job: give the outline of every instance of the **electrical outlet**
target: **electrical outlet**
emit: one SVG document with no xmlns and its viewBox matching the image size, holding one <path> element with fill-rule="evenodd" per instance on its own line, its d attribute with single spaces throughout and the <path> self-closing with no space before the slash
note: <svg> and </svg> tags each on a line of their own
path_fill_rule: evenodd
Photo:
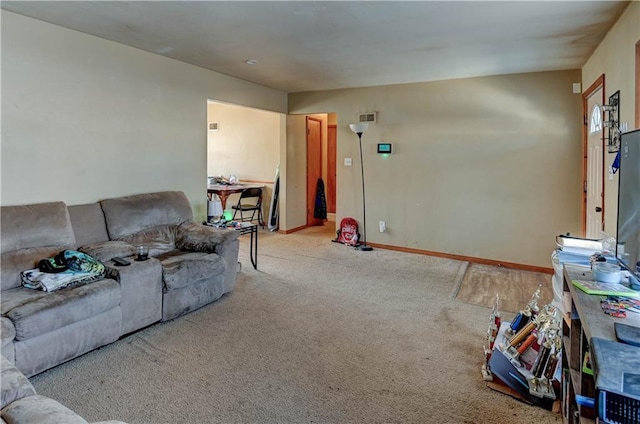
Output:
<svg viewBox="0 0 640 424">
<path fill-rule="evenodd" d="M 379 221 L 379 232 L 384 233 L 386 229 L 386 225 L 385 221 Z"/>
<path fill-rule="evenodd" d="M 344 166 L 352 166 L 352 158 L 344 158 Z"/>
</svg>

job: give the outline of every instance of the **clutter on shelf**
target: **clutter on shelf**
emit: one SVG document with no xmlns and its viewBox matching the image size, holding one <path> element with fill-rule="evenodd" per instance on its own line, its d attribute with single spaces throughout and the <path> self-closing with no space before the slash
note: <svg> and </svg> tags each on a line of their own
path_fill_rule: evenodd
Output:
<svg viewBox="0 0 640 424">
<path fill-rule="evenodd" d="M 554 270 L 554 274 L 552 278 L 552 284 L 554 296 L 553 305 L 557 307 L 562 314 L 568 312 L 567 308 L 563 299 L 563 279 L 562 270 L 564 264 L 571 264 L 587 266 L 592 266 L 594 259 L 610 262 L 615 262 L 616 242 L 616 238 L 603 234 L 603 239 L 592 239 L 572 236 L 569 233 L 556 236 L 556 249 L 552 252 L 551 259 Z"/>
<path fill-rule="evenodd" d="M 551 409 L 556 398 L 561 379 L 561 358 L 562 352 L 561 315 L 557 308 L 551 304 L 545 305 L 542 309 L 538 305 L 541 287 L 539 286 L 528 303 L 514 318 L 511 322 L 503 322 L 500 315 L 498 294 L 490 315 L 486 343 L 484 347 L 484 362 L 481 370 L 484 380 L 488 382 L 489 387 L 508 393 L 528 403 Z M 502 390 L 506 386 L 511 390 Z"/>
</svg>

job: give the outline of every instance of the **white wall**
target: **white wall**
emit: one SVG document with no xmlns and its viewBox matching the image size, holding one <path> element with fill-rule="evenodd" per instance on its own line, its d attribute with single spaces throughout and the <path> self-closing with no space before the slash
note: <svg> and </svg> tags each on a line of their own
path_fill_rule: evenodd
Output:
<svg viewBox="0 0 640 424">
<path fill-rule="evenodd" d="M 210 103 L 208 107 L 208 120 L 219 122 L 219 131 L 208 131 L 208 176 L 223 176 L 227 177 L 232 174 L 245 181 L 273 182 L 275 171 L 279 161 L 280 121 L 283 114 L 235 105 L 218 103 Z"/>
<path fill-rule="evenodd" d="M 208 176 L 221 176 L 228 177 L 233 174 L 243 182 L 248 182 L 264 184 L 263 195 L 263 213 L 265 220 L 268 219 L 269 206 L 272 198 L 275 173 L 280 159 L 280 139 L 284 136 L 281 132 L 282 121 L 286 119 L 285 115 L 279 113 L 223 103 L 211 102 L 208 106 L 208 122 L 219 122 L 219 131 L 208 131 L 208 147 L 207 162 Z M 228 197 L 227 207 L 237 203 L 239 194 Z"/>
<path fill-rule="evenodd" d="M 373 243 L 551 268 L 550 255 L 555 246 L 555 235 L 566 232 L 579 233 L 581 229 L 581 96 L 572 92 L 572 83 L 581 81 L 579 70 L 512 75 L 401 85 L 289 94 L 289 114 L 337 112 L 338 154 L 338 189 L 336 222 L 346 216 L 355 217 L 362 224 L 362 198 L 360 188 L 360 166 L 357 138 L 348 128 L 358 112 L 378 111 L 378 120 L 363 136 L 368 228 L 367 240 Z M 378 142 L 393 142 L 393 154 L 386 158 L 375 153 Z M 378 220 L 386 220 L 387 232 L 378 233 Z M 344 157 L 353 157 L 353 167 L 344 167 Z M 293 150 L 288 158 L 298 157 Z"/>
<path fill-rule="evenodd" d="M 197 217 L 205 217 L 207 162 L 207 98 L 283 113 L 287 113 L 287 97 L 284 93 L 160 56 L 8 12 L 2 10 L 2 129 L 1 204 L 6 205 L 62 200 L 70 204 L 93 202 L 100 199 L 137 193 L 167 190 L 183 190 L 190 199 Z"/>
<path fill-rule="evenodd" d="M 640 2 L 631 2 L 625 11 L 583 67 L 582 72 L 583 88 L 587 88 L 599 77 L 603 74 L 605 75 L 605 99 L 620 89 L 620 118 L 622 122 L 627 121 L 629 130 L 635 129 L 635 115 L 640 112 L 635 110 L 635 45 L 640 39 Z M 617 223 L 618 176 L 616 173 L 611 181 L 605 177 L 605 232 L 615 237 L 616 233 Z M 613 162 L 615 155 L 605 153 L 605 165 L 607 169 Z"/>
</svg>

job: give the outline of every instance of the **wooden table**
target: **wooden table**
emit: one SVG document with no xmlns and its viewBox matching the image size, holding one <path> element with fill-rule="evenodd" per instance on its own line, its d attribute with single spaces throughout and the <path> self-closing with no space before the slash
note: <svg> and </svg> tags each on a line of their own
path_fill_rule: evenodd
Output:
<svg viewBox="0 0 640 424">
<path fill-rule="evenodd" d="M 223 210 L 226 210 L 226 203 L 228 198 L 231 194 L 240 193 L 247 188 L 254 188 L 252 187 L 263 188 L 265 185 L 253 184 L 237 184 L 233 185 L 221 184 L 209 184 L 207 188 L 207 195 L 209 200 L 212 200 L 212 194 L 215 194 L 219 196 L 221 201 Z"/>
</svg>

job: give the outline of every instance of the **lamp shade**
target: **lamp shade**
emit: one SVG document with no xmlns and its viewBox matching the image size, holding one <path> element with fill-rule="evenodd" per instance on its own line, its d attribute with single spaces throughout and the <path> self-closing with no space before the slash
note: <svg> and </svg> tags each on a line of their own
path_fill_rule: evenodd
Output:
<svg viewBox="0 0 640 424">
<path fill-rule="evenodd" d="M 367 123 L 353 123 L 355 124 L 350 124 L 349 126 L 352 131 L 357 134 L 361 134 L 365 132 L 368 128 L 369 124 Z"/>
</svg>

